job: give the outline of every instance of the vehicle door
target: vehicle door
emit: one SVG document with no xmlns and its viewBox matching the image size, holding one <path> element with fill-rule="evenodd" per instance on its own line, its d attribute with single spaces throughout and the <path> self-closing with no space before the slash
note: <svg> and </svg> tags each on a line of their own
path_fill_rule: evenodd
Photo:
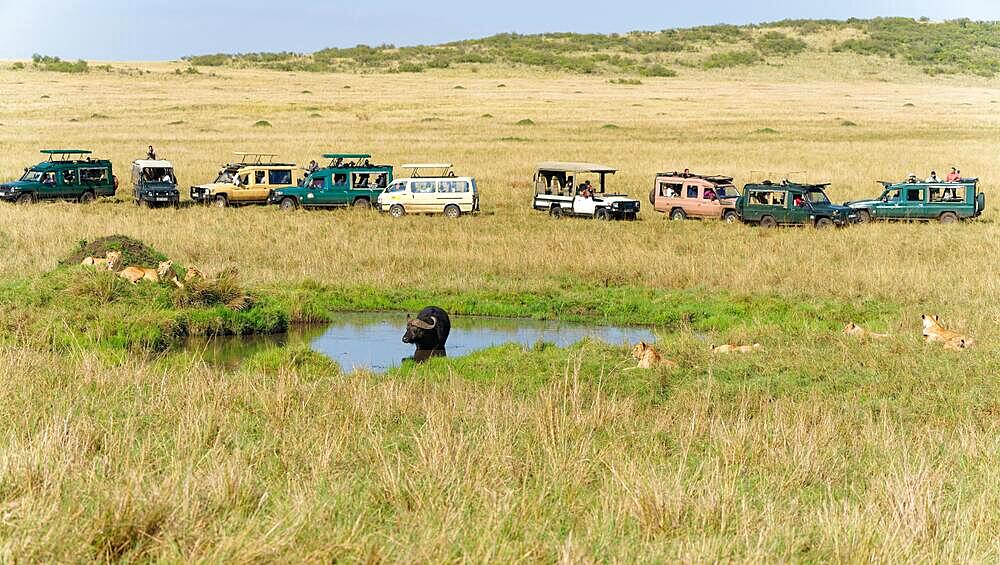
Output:
<svg viewBox="0 0 1000 565">
<path fill-rule="evenodd" d="M 903 215 L 901 207 L 902 190 L 899 188 L 893 188 L 885 192 L 878 203 L 873 206 L 874 216 L 889 219 L 901 219 Z"/>
<path fill-rule="evenodd" d="M 579 192 L 577 192 L 574 197 L 573 202 L 573 213 L 576 215 L 587 216 L 591 216 L 595 213 L 597 203 L 593 195 L 588 197 L 581 196 Z"/>
<path fill-rule="evenodd" d="M 954 212 L 961 217 L 968 217 L 974 214 L 975 208 L 974 198 L 970 199 L 968 194 L 974 191 L 967 190 L 966 185 L 947 184 L 927 186 L 927 201 L 925 207 L 925 219 L 933 219 L 937 218 L 946 211 Z"/>
<path fill-rule="evenodd" d="M 409 208 L 416 212 L 428 212 L 433 211 L 439 207 L 437 197 L 438 182 L 427 180 L 414 180 L 410 182 L 411 202 Z"/>
<path fill-rule="evenodd" d="M 320 171 L 309 176 L 305 182 L 305 190 L 303 196 L 303 203 L 310 205 L 316 205 L 322 202 L 327 197 L 330 190 L 329 185 L 331 176 L 326 176 Z"/>
<path fill-rule="evenodd" d="M 684 213 L 693 218 L 701 218 L 705 217 L 706 202 L 703 198 L 705 194 L 705 187 L 690 182 L 684 183 L 684 202 L 682 206 L 684 209 Z"/>
<path fill-rule="evenodd" d="M 900 207 L 904 217 L 910 220 L 916 220 L 927 219 L 927 211 L 925 202 L 927 191 L 926 187 L 921 185 L 906 186 L 902 192 L 902 201 Z"/>
<path fill-rule="evenodd" d="M 350 175 L 344 171 L 335 171 L 331 173 L 329 182 L 326 186 L 326 189 L 317 194 L 317 204 L 329 206 L 343 206 L 349 204 L 351 186 L 350 183 Z"/>
<path fill-rule="evenodd" d="M 784 208 L 786 216 L 784 223 L 799 225 L 800 224 L 809 224 L 813 222 L 814 211 L 812 205 L 807 199 L 805 194 L 797 192 L 784 192 Z"/>
<path fill-rule="evenodd" d="M 229 200 L 235 202 L 242 202 L 247 200 L 247 195 L 252 188 L 252 184 L 255 177 L 254 170 L 241 169 L 237 176 L 238 184 L 233 184 L 229 191 Z"/>
<path fill-rule="evenodd" d="M 276 189 L 286 188 L 294 186 L 293 173 L 291 168 L 275 168 L 266 170 L 266 182 L 261 185 L 255 185 L 254 200 L 265 200 L 269 197 L 271 192 Z"/>
<path fill-rule="evenodd" d="M 57 179 L 56 196 L 64 198 L 75 197 L 80 194 L 79 170 L 74 167 L 67 167 L 58 172 Z"/>
</svg>

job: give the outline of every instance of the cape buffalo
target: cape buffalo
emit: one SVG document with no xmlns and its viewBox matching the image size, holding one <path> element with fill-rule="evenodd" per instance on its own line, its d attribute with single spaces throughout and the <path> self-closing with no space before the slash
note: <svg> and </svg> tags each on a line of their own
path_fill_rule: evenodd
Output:
<svg viewBox="0 0 1000 565">
<path fill-rule="evenodd" d="M 426 350 L 445 350 L 446 342 L 450 332 L 450 318 L 445 311 L 437 307 L 426 307 L 414 318 L 408 318 L 405 332 L 402 338 L 402 342 L 416 345 L 417 351 Z"/>
</svg>

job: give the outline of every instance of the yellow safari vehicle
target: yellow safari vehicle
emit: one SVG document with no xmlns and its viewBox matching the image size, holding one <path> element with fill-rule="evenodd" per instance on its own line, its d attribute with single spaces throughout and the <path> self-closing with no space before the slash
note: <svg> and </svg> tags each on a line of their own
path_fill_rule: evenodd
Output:
<svg viewBox="0 0 1000 565">
<path fill-rule="evenodd" d="M 274 162 L 275 154 L 259 153 L 237 152 L 238 162 L 227 164 L 220 171 L 215 181 L 207 184 L 192 186 L 190 190 L 191 199 L 196 202 L 221 207 L 255 204 L 262 205 L 267 204 L 269 196 L 273 190 L 296 186 L 302 177 L 302 173 L 295 164 Z"/>
<path fill-rule="evenodd" d="M 479 196 L 475 178 L 455 176 L 450 163 L 431 163 L 427 164 L 404 164 L 400 168 L 412 170 L 409 178 L 396 179 L 378 196 L 377 203 L 379 211 L 389 213 L 392 217 L 397 218 L 409 213 L 443 214 L 451 218 L 456 218 L 464 214 L 471 214 L 479 211 Z"/>
</svg>

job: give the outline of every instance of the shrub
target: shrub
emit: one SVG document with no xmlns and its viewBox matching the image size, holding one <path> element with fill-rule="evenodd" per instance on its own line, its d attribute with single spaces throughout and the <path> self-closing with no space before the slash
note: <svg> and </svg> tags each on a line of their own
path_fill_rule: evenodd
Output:
<svg viewBox="0 0 1000 565">
<path fill-rule="evenodd" d="M 64 61 L 57 57 L 35 54 L 32 56 L 33 66 L 39 70 L 48 71 L 70 73 L 84 73 L 89 71 L 89 66 L 87 62 L 81 59 L 74 62 Z"/>
<path fill-rule="evenodd" d="M 755 47 L 762 53 L 766 55 L 771 55 L 786 56 L 798 54 L 805 50 L 807 46 L 805 42 L 799 39 L 790 37 L 780 32 L 771 31 L 766 33 L 757 39 L 754 43 Z"/>
<path fill-rule="evenodd" d="M 395 71 L 401 73 L 420 73 L 424 71 L 424 67 L 418 64 L 405 62 L 399 64 Z"/>
<path fill-rule="evenodd" d="M 608 82 L 612 84 L 625 85 L 641 85 L 642 81 L 638 79 L 630 79 L 621 78 L 617 79 L 612 79 Z"/>
<path fill-rule="evenodd" d="M 530 119 L 522 119 L 515 123 L 515 125 L 522 126 L 529 126 L 536 125 L 534 121 Z"/>
<path fill-rule="evenodd" d="M 253 127 L 272 127 L 272 125 L 269 121 L 265 120 L 259 120 L 253 124 Z"/>
<path fill-rule="evenodd" d="M 19 61 L 20 62 L 15 62 L 11 67 L 12 70 L 22 70 L 26 67 L 24 63 Z"/>
<path fill-rule="evenodd" d="M 760 61 L 760 57 L 755 51 L 725 51 L 710 55 L 703 63 L 704 68 L 709 69 L 731 68 L 731 67 L 751 65 Z"/>
<path fill-rule="evenodd" d="M 650 77 L 677 77 L 677 72 L 660 64 L 653 64 L 640 69 L 639 73 L 643 76 Z"/>
</svg>

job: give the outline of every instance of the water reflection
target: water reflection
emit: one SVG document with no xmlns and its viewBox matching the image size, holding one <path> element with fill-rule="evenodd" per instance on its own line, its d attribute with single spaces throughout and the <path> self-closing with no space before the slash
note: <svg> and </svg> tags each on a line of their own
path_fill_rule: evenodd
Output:
<svg viewBox="0 0 1000 565">
<path fill-rule="evenodd" d="M 383 372 L 407 359 L 422 361 L 433 356 L 444 356 L 445 352 L 415 352 L 413 345 L 401 343 L 406 321 L 406 313 L 342 313 L 333 323 L 326 325 L 295 326 L 286 334 L 267 336 L 232 336 L 213 338 L 193 338 L 185 343 L 185 349 L 202 355 L 210 363 L 234 368 L 248 356 L 268 347 L 306 344 L 335 361 L 346 371 L 363 368 L 377 372 Z M 447 356 L 463 356 L 478 350 L 508 343 L 530 346 L 542 341 L 565 347 L 589 337 L 611 344 L 632 343 L 642 340 L 655 341 L 650 329 L 591 325 L 551 321 L 451 316 L 452 329 L 447 345 Z"/>
</svg>

